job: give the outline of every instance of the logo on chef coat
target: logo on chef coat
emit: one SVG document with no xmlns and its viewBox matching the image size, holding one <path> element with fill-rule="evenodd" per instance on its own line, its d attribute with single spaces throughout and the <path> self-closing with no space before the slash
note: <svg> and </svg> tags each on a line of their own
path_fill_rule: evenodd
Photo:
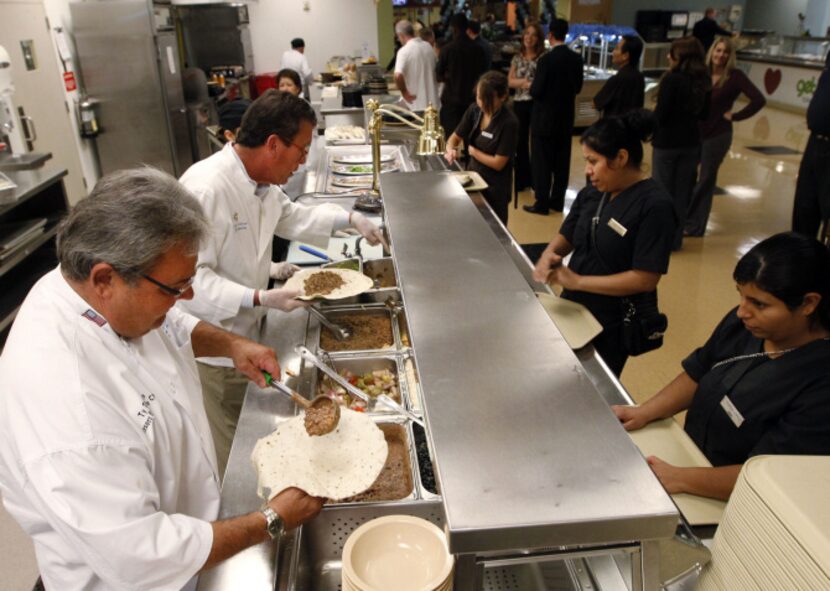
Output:
<svg viewBox="0 0 830 591">
<path fill-rule="evenodd" d="M 146 433 L 152 425 L 155 419 L 154 413 L 152 405 L 156 398 L 154 394 L 150 393 L 151 394 L 140 394 L 141 400 L 141 406 L 137 414 L 138 417 L 143 420 L 142 431 Z"/>
</svg>

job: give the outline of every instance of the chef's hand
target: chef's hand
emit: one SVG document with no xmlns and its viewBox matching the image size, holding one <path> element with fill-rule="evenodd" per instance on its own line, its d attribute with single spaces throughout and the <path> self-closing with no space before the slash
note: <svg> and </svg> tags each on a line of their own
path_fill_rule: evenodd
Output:
<svg viewBox="0 0 830 591">
<path fill-rule="evenodd" d="M 647 425 L 651 420 L 641 406 L 619 405 L 612 405 L 611 408 L 624 427 L 626 431 L 631 431 L 640 429 Z"/>
<path fill-rule="evenodd" d="M 279 362 L 273 349 L 251 340 L 239 336 L 231 342 L 230 355 L 235 368 L 257 384 L 261 388 L 267 386 L 262 371 L 266 371 L 276 379 L 280 378 L 281 372 Z"/>
<path fill-rule="evenodd" d="M 321 511 L 323 504 L 323 499 L 309 495 L 299 488 L 291 487 L 282 491 L 268 502 L 268 506 L 272 509 L 282 518 L 286 530 L 292 529 L 307 522 L 316 516 Z"/>
<path fill-rule="evenodd" d="M 359 212 L 353 211 L 350 215 L 350 224 L 372 245 L 382 244 L 387 251 L 389 248 L 385 240 L 379 227 L 365 216 Z"/>
<path fill-rule="evenodd" d="M 458 156 L 458 152 L 457 148 L 451 147 L 448 146 L 445 151 L 444 156 L 445 160 L 447 161 L 448 165 L 452 165 L 456 161 Z"/>
<path fill-rule="evenodd" d="M 310 305 L 305 301 L 296 299 L 298 295 L 302 295 L 301 291 L 282 288 L 276 288 L 269 290 L 262 290 L 258 291 L 259 305 L 287 312 L 299 308 Z"/>
<path fill-rule="evenodd" d="M 547 284 L 551 269 L 561 266 L 563 258 L 554 252 L 546 250 L 537 262 L 534 269 L 533 276 L 534 280 L 540 283 Z"/>
<path fill-rule="evenodd" d="M 648 464 L 663 486 L 668 494 L 675 494 L 685 492 L 685 487 L 683 483 L 683 475 L 685 468 L 675 466 L 668 463 L 655 456 L 649 456 L 647 459 Z"/>
<path fill-rule="evenodd" d="M 284 281 L 294 275 L 294 273 L 300 270 L 299 266 L 291 264 L 287 262 L 271 262 L 270 267 L 269 275 L 271 278 Z"/>
<path fill-rule="evenodd" d="M 413 104 L 416 99 L 416 95 L 407 92 L 403 94 L 402 95 L 406 102 L 411 104 L 412 102 Z"/>
</svg>

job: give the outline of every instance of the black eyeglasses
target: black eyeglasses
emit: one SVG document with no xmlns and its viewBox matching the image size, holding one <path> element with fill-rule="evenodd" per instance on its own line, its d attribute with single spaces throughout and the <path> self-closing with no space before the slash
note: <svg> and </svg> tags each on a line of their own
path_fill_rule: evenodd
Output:
<svg viewBox="0 0 830 591">
<path fill-rule="evenodd" d="M 311 148 L 311 144 L 304 147 L 297 144 L 293 142 L 284 140 L 285 139 L 280 138 L 286 146 L 290 147 L 294 147 L 301 151 L 303 155 L 303 158 L 307 157 L 309 153 Z"/>
<path fill-rule="evenodd" d="M 191 287 L 195 279 L 195 275 L 188 279 L 184 285 L 178 289 L 167 285 L 157 280 L 146 274 L 141 273 L 141 277 L 154 284 L 168 294 L 176 298 L 181 298 Z"/>
</svg>

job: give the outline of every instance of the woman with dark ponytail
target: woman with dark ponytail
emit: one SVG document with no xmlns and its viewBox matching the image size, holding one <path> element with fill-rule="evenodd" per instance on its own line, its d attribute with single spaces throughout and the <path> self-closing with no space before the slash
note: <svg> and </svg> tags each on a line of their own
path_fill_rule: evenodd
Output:
<svg viewBox="0 0 830 591">
<path fill-rule="evenodd" d="M 683 37 L 672 42 L 668 58 L 670 69 L 662 78 L 658 87 L 655 111 L 657 126 L 653 141 L 653 176 L 673 198 L 678 223 L 672 250 L 679 250 L 682 246 L 684 226 L 693 189 L 696 183 L 701 141 L 699 123 L 707 117 L 710 100 L 711 80 L 704 62 L 703 45 L 694 37 Z"/>
<path fill-rule="evenodd" d="M 581 137 L 582 151 L 586 161 L 585 171 L 592 184 L 579 193 L 558 234 L 546 248 L 535 267 L 534 278 L 540 282 L 563 286 L 562 297 L 581 303 L 586 306 L 603 326 L 603 331 L 592 343 L 608 366 L 616 375 L 620 375 L 629 354 L 623 340 L 623 298 L 655 292 L 661 276 L 667 272 L 675 226 L 675 216 L 671 199 L 663 188 L 642 171 L 643 142 L 649 140 L 654 128 L 654 115 L 649 111 L 640 109 L 615 117 L 604 118 L 586 130 Z M 562 265 L 563 258 L 573 252 L 569 266 Z"/>
<path fill-rule="evenodd" d="M 682 468 L 671 465 L 656 457 L 648 457 L 649 464 L 670 494 L 682 492 L 723 499 L 729 498 L 743 463 L 752 456 L 764 454 L 830 455 L 830 266 L 830 251 L 816 239 L 793 233 L 779 233 L 759 243 L 740 259 L 733 273 L 740 299 L 739 304 L 724 317 L 707 342 L 682 361 L 683 372 L 641 407 L 619 406 L 612 407 L 627 430 L 636 430 L 651 422 L 688 410 L 684 428 L 712 464 L 713 468 Z"/>
</svg>

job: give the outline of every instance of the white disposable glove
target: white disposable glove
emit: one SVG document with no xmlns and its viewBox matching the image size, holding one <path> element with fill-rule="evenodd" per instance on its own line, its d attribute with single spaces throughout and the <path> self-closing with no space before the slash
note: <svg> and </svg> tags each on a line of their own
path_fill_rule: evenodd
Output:
<svg viewBox="0 0 830 591">
<path fill-rule="evenodd" d="M 299 308 L 308 306 L 310 304 L 304 301 L 296 299 L 302 293 L 298 290 L 278 288 L 278 289 L 264 290 L 259 291 L 259 299 L 260 305 L 267 307 L 276 309 L 287 312 Z"/>
<path fill-rule="evenodd" d="M 300 270 L 300 267 L 287 262 L 271 262 L 270 267 L 269 276 L 274 279 L 281 280 L 285 280 L 291 277 L 296 272 Z"/>
<path fill-rule="evenodd" d="M 388 250 L 388 246 L 384 239 L 380 228 L 360 212 L 352 211 L 350 220 L 351 224 L 367 241 L 371 245 L 383 244 Z"/>
</svg>

